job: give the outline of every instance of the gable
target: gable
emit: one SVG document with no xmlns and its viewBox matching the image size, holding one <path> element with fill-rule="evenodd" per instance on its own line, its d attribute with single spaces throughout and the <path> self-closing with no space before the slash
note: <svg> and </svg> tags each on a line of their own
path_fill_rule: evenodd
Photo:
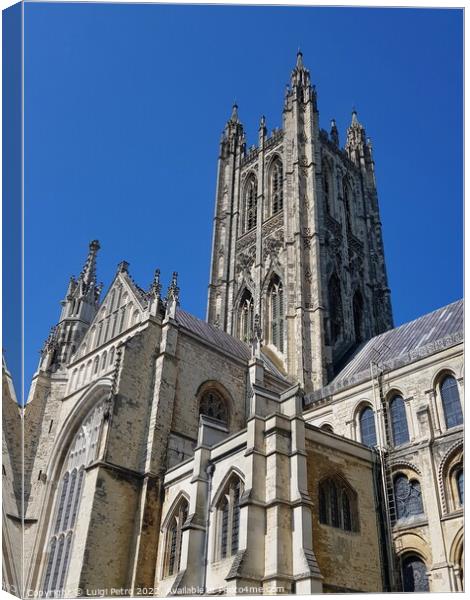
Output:
<svg viewBox="0 0 470 600">
<path fill-rule="evenodd" d="M 128 275 L 120 272 L 116 276 L 100 306 L 88 330 L 80 344 L 74 359 L 79 358 L 94 349 L 106 343 L 135 325 L 142 321 L 144 310 L 143 301 Z"/>
</svg>

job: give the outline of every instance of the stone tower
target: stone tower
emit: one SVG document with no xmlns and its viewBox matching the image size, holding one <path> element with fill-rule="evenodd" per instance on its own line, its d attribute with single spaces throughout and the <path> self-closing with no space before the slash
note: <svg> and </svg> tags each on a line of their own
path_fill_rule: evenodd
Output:
<svg viewBox="0 0 470 600">
<path fill-rule="evenodd" d="M 220 147 L 207 317 L 209 322 L 247 342 L 251 341 L 256 314 L 262 329 L 263 349 L 281 371 L 310 391 L 324 386 L 358 344 L 393 326 L 390 296 L 387 280 L 371 144 L 354 110 L 344 149 L 340 147 L 338 131 L 333 119 L 330 134 L 320 128 L 316 92 L 300 51 L 285 96 L 282 129 L 276 129 L 268 136 L 264 116 L 260 120 L 258 145 L 247 150 L 244 132 L 236 104 L 223 132 Z"/>
</svg>

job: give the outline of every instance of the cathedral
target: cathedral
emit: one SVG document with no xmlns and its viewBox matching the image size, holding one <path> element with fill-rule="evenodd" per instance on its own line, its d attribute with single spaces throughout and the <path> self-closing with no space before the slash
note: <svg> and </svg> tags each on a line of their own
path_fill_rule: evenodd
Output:
<svg viewBox="0 0 470 600">
<path fill-rule="evenodd" d="M 329 132 L 320 128 L 316 92 L 299 51 L 285 96 L 281 127 L 268 134 L 264 117 L 260 120 L 257 146 L 248 149 L 236 104 L 224 128 L 220 144 L 206 321 L 196 318 L 181 306 L 177 272 L 164 288 L 157 269 L 151 286 L 144 290 L 132 278 L 127 261 L 121 262 L 105 295 L 97 282 L 98 241 L 92 241 L 81 274 L 69 280 L 58 321 L 45 342 L 24 411 L 19 409 L 7 364 L 3 364 L 3 586 L 14 594 L 35 597 L 302 594 L 350 592 L 463 591 L 463 304 L 460 300 L 394 329 L 385 261 L 372 146 L 355 110 L 343 146 L 334 120 Z M 21 421 L 24 426 L 24 485 L 21 479 L 22 450 Z"/>
</svg>

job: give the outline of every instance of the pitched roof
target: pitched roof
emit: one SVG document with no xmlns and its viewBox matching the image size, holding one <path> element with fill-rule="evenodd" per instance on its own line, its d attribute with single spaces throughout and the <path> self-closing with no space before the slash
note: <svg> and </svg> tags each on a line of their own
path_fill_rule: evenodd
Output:
<svg viewBox="0 0 470 600">
<path fill-rule="evenodd" d="M 370 378 L 370 362 L 376 363 L 382 370 L 392 370 L 410 363 L 463 341 L 463 299 L 452 303 L 405 324 L 376 336 L 359 346 L 355 353 L 349 361 L 328 385 L 322 389 L 312 393 L 305 400 L 309 404 L 340 389 Z"/>
<path fill-rule="evenodd" d="M 247 362 L 251 359 L 251 350 L 249 345 L 227 333 L 215 326 L 210 324 L 179 308 L 176 310 L 176 320 L 181 326 L 209 343 L 210 345 Z M 262 352 L 262 359 L 266 369 L 280 379 L 287 381 L 285 377 L 266 356 Z"/>
</svg>

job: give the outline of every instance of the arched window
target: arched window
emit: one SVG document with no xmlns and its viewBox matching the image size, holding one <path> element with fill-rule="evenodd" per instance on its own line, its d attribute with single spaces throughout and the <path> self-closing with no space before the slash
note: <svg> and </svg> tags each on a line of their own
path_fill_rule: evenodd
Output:
<svg viewBox="0 0 470 600">
<path fill-rule="evenodd" d="M 390 403 L 390 411 L 393 440 L 394 445 L 397 446 L 407 443 L 409 440 L 409 434 L 404 401 L 401 396 L 398 395 L 393 397 Z"/>
<path fill-rule="evenodd" d="M 359 417 L 359 421 L 361 438 L 361 442 L 369 447 L 373 447 L 377 445 L 377 441 L 375 425 L 375 417 L 373 409 L 367 405 L 361 412 Z"/>
<path fill-rule="evenodd" d="M 64 589 L 71 553 L 75 525 L 84 481 L 85 469 L 97 456 L 98 440 L 102 422 L 103 408 L 103 403 L 98 403 L 86 418 L 73 440 L 63 468 L 63 473 L 55 503 L 47 545 L 47 561 L 44 569 L 42 589 L 44 593 L 48 592 L 51 596 Z"/>
<path fill-rule="evenodd" d="M 351 208 L 352 192 L 348 183 L 345 180 L 343 183 L 343 198 L 345 218 L 347 231 L 351 232 L 352 228 L 351 213 Z"/>
<path fill-rule="evenodd" d="M 284 352 L 284 309 L 283 288 L 282 283 L 277 276 L 272 280 L 268 290 L 268 296 L 270 327 L 269 326 L 270 336 L 270 341 L 280 352 Z"/>
<path fill-rule="evenodd" d="M 240 507 L 240 499 L 242 492 L 242 481 L 234 474 L 230 479 L 218 504 L 218 513 L 219 533 L 218 537 L 219 543 L 219 547 L 218 554 L 221 559 L 234 555 L 239 551 Z"/>
<path fill-rule="evenodd" d="M 252 294 L 246 289 L 239 304 L 239 336 L 241 340 L 249 344 L 252 336 L 254 320 L 254 306 Z"/>
<path fill-rule="evenodd" d="M 164 577 L 168 577 L 177 573 L 180 569 L 181 560 L 182 538 L 183 528 L 188 516 L 188 504 L 186 500 L 182 500 L 177 507 L 174 514 L 171 519 L 166 534 L 166 543 L 164 563 Z"/>
<path fill-rule="evenodd" d="M 394 480 L 394 492 L 397 518 L 398 520 L 424 514 L 424 510 L 422 501 L 420 483 L 416 480 L 410 480 L 403 474 L 398 474 Z"/>
<path fill-rule="evenodd" d="M 361 294 L 359 290 L 357 290 L 354 295 L 353 300 L 353 309 L 354 331 L 355 339 L 356 343 L 360 343 L 363 339 L 363 299 Z"/>
<path fill-rule="evenodd" d="M 407 555 L 402 562 L 402 570 L 403 592 L 429 592 L 429 584 L 426 566 L 420 557 L 413 555 Z"/>
<path fill-rule="evenodd" d="M 457 382 L 453 376 L 446 375 L 440 384 L 440 390 L 443 409 L 447 428 L 451 428 L 463 424 L 463 419 L 462 410 Z"/>
<path fill-rule="evenodd" d="M 332 185 L 330 168 L 326 162 L 323 162 L 322 167 L 322 182 L 324 201 L 325 210 L 326 214 L 332 214 L 331 206 L 332 194 Z"/>
<path fill-rule="evenodd" d="M 458 495 L 458 498 L 460 506 L 464 506 L 464 474 L 463 469 L 459 469 L 456 473 L 456 479 Z"/>
<path fill-rule="evenodd" d="M 256 226 L 257 220 L 257 184 L 255 176 L 250 176 L 245 185 L 244 194 L 244 231 L 247 232 Z"/>
<path fill-rule="evenodd" d="M 334 433 L 333 427 L 329 424 L 327 423 L 323 423 L 320 428 L 324 431 L 331 432 L 329 433 Z"/>
<path fill-rule="evenodd" d="M 336 479 L 327 478 L 321 481 L 319 485 L 319 517 L 320 523 L 328 525 L 348 531 L 355 531 L 357 530 L 356 507 L 357 502 L 355 493 L 342 482 Z"/>
<path fill-rule="evenodd" d="M 341 335 L 343 325 L 343 321 L 342 298 L 340 281 L 336 273 L 333 273 L 330 278 L 328 286 L 328 299 L 330 318 L 330 326 L 331 342 L 333 346 Z"/>
<path fill-rule="evenodd" d="M 199 414 L 205 415 L 219 420 L 225 423 L 228 423 L 228 414 L 226 402 L 224 400 L 215 390 L 208 390 L 203 395 L 200 401 L 199 408 Z"/>
<path fill-rule="evenodd" d="M 269 188 L 271 203 L 271 214 L 275 214 L 283 209 L 283 169 L 281 160 L 277 157 L 272 163 L 270 171 Z"/>
</svg>

